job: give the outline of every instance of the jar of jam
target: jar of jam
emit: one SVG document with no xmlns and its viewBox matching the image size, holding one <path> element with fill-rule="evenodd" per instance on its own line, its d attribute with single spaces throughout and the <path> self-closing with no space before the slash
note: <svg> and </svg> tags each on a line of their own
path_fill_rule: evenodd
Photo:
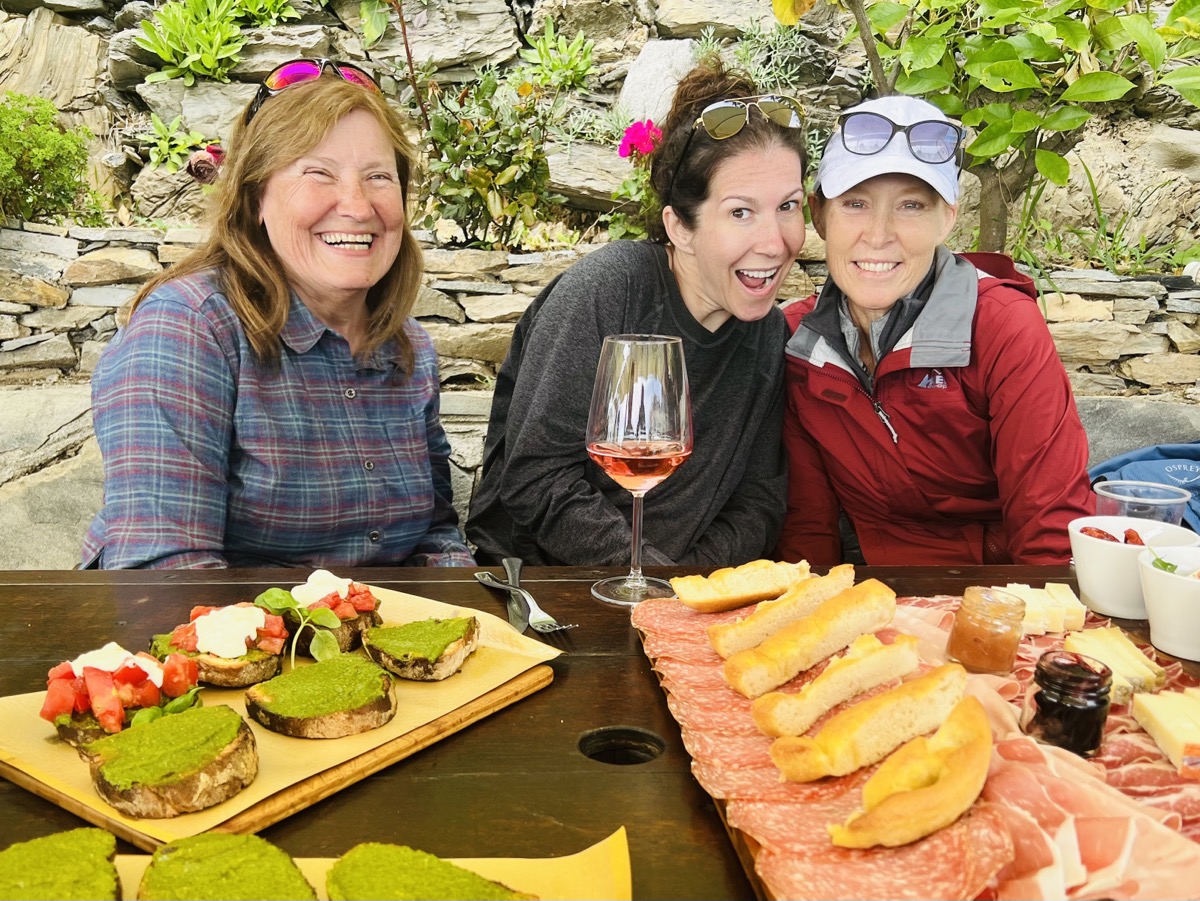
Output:
<svg viewBox="0 0 1200 901">
<path fill-rule="evenodd" d="M 1020 724 L 1023 731 L 1038 740 L 1064 748 L 1086 758 L 1094 755 L 1100 748 L 1109 707 L 1112 672 L 1103 662 L 1081 654 L 1062 650 L 1048 650 L 1039 658 L 1032 681 L 1025 694 Z"/>
<path fill-rule="evenodd" d="M 949 657 L 971 672 L 1005 674 L 1011 672 L 1022 635 L 1022 625 L 1025 609 L 1024 601 L 1012 593 L 996 588 L 972 586 L 965 590 L 961 604 L 955 615 L 946 650 Z"/>
</svg>

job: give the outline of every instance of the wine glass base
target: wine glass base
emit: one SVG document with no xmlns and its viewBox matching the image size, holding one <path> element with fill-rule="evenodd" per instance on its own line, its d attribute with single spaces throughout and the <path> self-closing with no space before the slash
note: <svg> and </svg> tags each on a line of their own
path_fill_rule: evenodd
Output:
<svg viewBox="0 0 1200 901">
<path fill-rule="evenodd" d="M 603 602 L 614 606 L 631 607 L 646 599 L 675 597 L 675 591 L 669 583 L 663 580 L 650 578 L 645 579 L 641 582 L 631 582 L 628 576 L 608 578 L 595 583 L 591 590 L 592 596 Z"/>
</svg>

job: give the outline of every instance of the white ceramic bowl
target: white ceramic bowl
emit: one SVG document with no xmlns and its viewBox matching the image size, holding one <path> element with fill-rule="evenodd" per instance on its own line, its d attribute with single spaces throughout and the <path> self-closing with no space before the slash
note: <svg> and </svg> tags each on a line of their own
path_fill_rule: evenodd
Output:
<svg viewBox="0 0 1200 901">
<path fill-rule="evenodd" d="M 1163 560 L 1177 565 L 1177 570 L 1173 573 L 1154 566 L 1154 557 L 1149 550 L 1144 550 L 1138 557 L 1142 587 L 1149 620 L 1151 643 L 1157 648 L 1174 656 L 1193 661 L 1200 661 L 1200 578 L 1188 578 L 1189 574 L 1200 570 L 1200 547 L 1153 547 Z"/>
<path fill-rule="evenodd" d="M 1161 552 L 1163 548 L 1200 545 L 1200 535 L 1180 526 L 1132 517 L 1118 516 L 1090 516 L 1076 519 L 1067 524 L 1080 597 L 1087 607 L 1100 615 L 1132 619 L 1147 619 L 1147 610 L 1143 598 L 1138 556 L 1146 549 L 1140 545 L 1115 542 L 1082 534 L 1081 529 L 1094 526 L 1122 540 L 1126 529 L 1135 529 L 1146 544 Z"/>
</svg>

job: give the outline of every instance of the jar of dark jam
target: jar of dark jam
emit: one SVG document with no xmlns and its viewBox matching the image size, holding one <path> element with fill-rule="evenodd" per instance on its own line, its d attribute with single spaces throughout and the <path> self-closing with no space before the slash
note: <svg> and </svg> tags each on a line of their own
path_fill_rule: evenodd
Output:
<svg viewBox="0 0 1200 901">
<path fill-rule="evenodd" d="M 1022 626 L 1025 609 L 1024 601 L 1012 593 L 996 588 L 973 586 L 966 588 L 949 635 L 946 651 L 949 658 L 959 663 L 970 672 L 1004 674 L 1011 673 L 1023 631 Z"/>
<path fill-rule="evenodd" d="M 1112 674 L 1110 668 L 1099 660 L 1077 653 L 1061 650 L 1048 650 L 1039 658 L 1033 677 L 1025 695 L 1020 725 L 1024 732 L 1040 741 L 1058 746 L 1084 757 L 1091 757 L 1099 750 L 1109 709 Z"/>
</svg>

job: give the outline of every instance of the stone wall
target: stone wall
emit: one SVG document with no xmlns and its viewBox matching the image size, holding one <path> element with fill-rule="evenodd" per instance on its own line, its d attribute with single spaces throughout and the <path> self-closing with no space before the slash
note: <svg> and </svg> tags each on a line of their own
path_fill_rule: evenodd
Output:
<svg viewBox="0 0 1200 901">
<path fill-rule="evenodd" d="M 0 569 L 67 568 L 75 564 L 81 537 L 103 498 L 100 462 L 91 427 L 89 376 L 101 351 L 116 330 L 123 308 L 142 281 L 177 260 L 201 238 L 199 229 L 69 228 L 10 222 L 0 228 Z M 1149 442 L 1193 440 L 1200 432 L 1200 289 L 1189 278 L 1121 279 L 1102 272 L 1075 270 L 1053 274 L 1053 290 L 1041 298 L 1058 350 L 1070 374 L 1092 443 L 1094 461 Z M 532 254 L 438 249 L 424 233 L 426 274 L 415 313 L 432 336 L 440 356 L 444 422 L 452 444 L 455 497 L 464 515 L 478 475 L 493 378 L 508 349 L 515 321 L 542 287 L 592 247 Z M 823 245 L 812 234 L 782 294 L 785 299 L 805 296 L 824 280 Z"/>
</svg>

